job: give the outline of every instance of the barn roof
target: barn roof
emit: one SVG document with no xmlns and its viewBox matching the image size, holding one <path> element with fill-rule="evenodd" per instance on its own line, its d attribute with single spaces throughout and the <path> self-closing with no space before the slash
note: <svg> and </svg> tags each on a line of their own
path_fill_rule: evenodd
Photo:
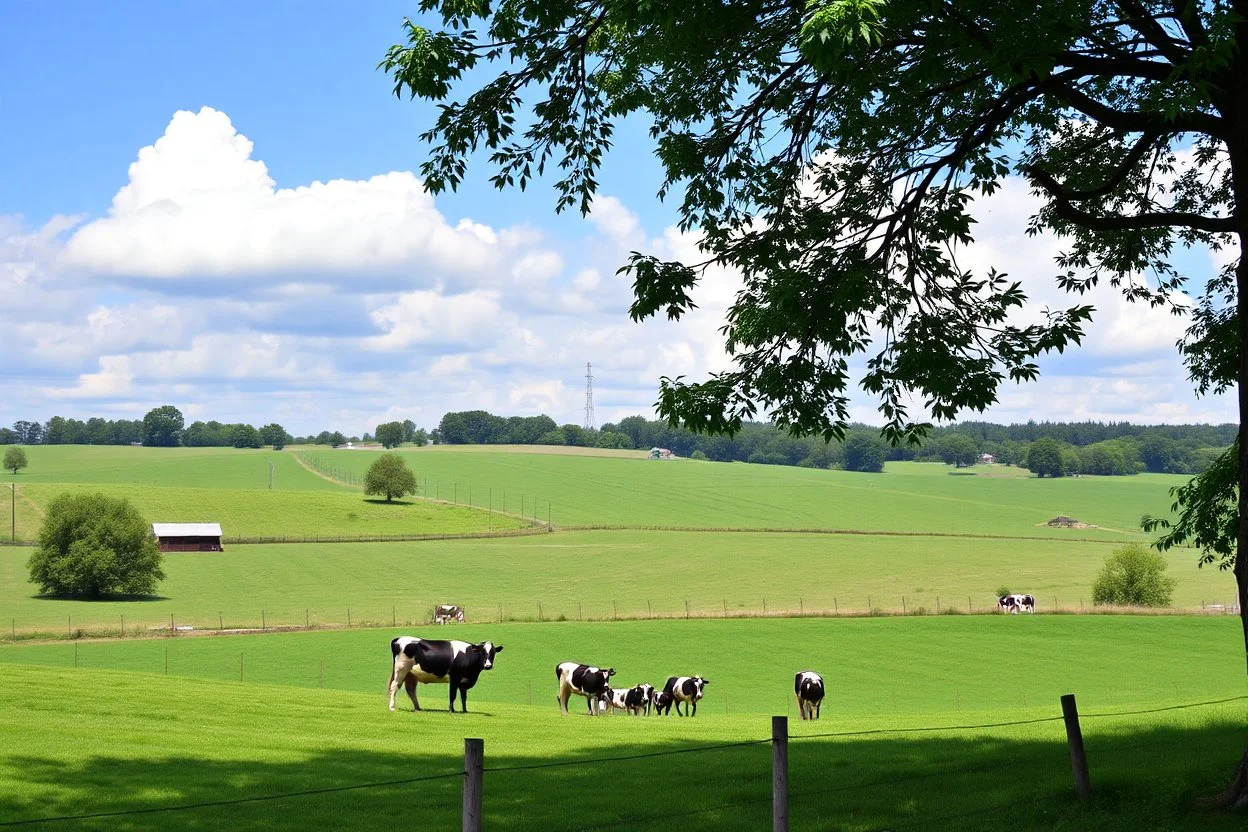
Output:
<svg viewBox="0 0 1248 832">
<path fill-rule="evenodd" d="M 152 523 L 153 534 L 157 537 L 219 537 L 223 534 L 219 523 Z"/>
</svg>

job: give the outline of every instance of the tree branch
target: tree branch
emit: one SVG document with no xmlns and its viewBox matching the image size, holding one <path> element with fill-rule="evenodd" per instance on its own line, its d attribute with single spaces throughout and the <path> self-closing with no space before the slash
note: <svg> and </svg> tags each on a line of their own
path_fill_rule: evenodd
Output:
<svg viewBox="0 0 1248 832">
<path fill-rule="evenodd" d="M 1159 212 L 1131 215 L 1106 216 L 1092 213 L 1075 207 L 1072 203 L 1072 195 L 1050 174 L 1034 165 L 1028 165 L 1022 170 L 1026 176 L 1048 194 L 1052 201 L 1052 207 L 1059 217 L 1093 231 L 1125 231 L 1180 226 L 1211 233 L 1228 233 L 1239 229 L 1239 222 L 1236 217 L 1209 217 L 1204 215 L 1179 212 Z"/>
</svg>

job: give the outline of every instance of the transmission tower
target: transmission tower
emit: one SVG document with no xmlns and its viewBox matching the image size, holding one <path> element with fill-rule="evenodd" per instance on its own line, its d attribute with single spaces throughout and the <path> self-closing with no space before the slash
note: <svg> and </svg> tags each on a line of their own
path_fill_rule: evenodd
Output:
<svg viewBox="0 0 1248 832">
<path fill-rule="evenodd" d="M 585 389 L 584 424 L 584 429 L 588 431 L 596 429 L 593 396 L 593 384 L 592 365 L 587 362 L 585 375 L 586 383 Z"/>
</svg>

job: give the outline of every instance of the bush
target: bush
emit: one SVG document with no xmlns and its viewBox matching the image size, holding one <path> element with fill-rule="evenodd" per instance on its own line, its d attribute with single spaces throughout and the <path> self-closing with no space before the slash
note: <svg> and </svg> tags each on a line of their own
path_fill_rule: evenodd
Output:
<svg viewBox="0 0 1248 832">
<path fill-rule="evenodd" d="M 416 493 L 417 486 L 414 474 L 399 455 L 395 453 L 383 453 L 369 468 L 364 477 L 364 494 L 370 495 L 384 496 L 389 503 L 393 498 Z"/>
<path fill-rule="evenodd" d="M 706 461 L 708 458 L 706 454 L 701 450 L 696 449 L 690 454 L 690 459 L 702 461 Z"/>
<path fill-rule="evenodd" d="M 51 501 L 41 528 L 37 548 L 28 561 L 31 581 L 40 586 L 42 593 L 96 598 L 108 594 L 152 595 L 158 582 L 165 577 L 161 567 L 162 556 L 149 524 L 127 500 L 99 494 L 62 494 Z"/>
<path fill-rule="evenodd" d="M 997 588 L 997 597 L 1001 598 L 1012 594 L 1010 590 L 1007 585 L 1003 585 Z"/>
<path fill-rule="evenodd" d="M 1169 607 L 1176 580 L 1166 575 L 1167 563 L 1159 553 L 1137 543 L 1131 543 L 1118 548 L 1107 558 L 1093 585 L 1092 598 L 1093 605 L 1125 605 L 1149 607 Z"/>
</svg>

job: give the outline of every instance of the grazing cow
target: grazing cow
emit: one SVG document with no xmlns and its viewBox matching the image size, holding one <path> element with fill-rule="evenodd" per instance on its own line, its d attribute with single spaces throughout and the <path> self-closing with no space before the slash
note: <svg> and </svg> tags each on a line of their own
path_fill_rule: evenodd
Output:
<svg viewBox="0 0 1248 832">
<path fill-rule="evenodd" d="M 687 716 L 696 716 L 697 703 L 703 696 L 703 689 L 710 681 L 699 676 L 689 677 L 670 677 L 664 687 L 664 691 L 670 695 L 675 703 L 678 715 Z M 683 714 L 680 707 L 683 702 L 686 706 Z"/>
<path fill-rule="evenodd" d="M 822 677 L 814 671 L 803 671 L 796 674 L 795 679 L 795 693 L 800 714 L 802 720 L 815 719 L 819 718 L 821 703 L 825 695 L 825 686 Z"/>
<path fill-rule="evenodd" d="M 445 624 L 451 621 L 455 621 L 459 623 L 464 623 L 465 619 L 465 613 L 463 608 L 458 605 L 439 605 L 435 607 L 433 621 L 434 624 Z"/>
<path fill-rule="evenodd" d="M 671 708 L 674 702 L 674 697 L 670 693 L 663 691 L 654 694 L 654 710 L 657 715 L 670 715 Z"/>
<path fill-rule="evenodd" d="M 998 602 L 999 607 L 1002 612 L 1017 614 L 1021 611 L 1026 611 L 1030 613 L 1034 613 L 1035 600 L 1033 596 L 1028 594 L 1012 594 L 1001 597 Z"/>
<path fill-rule="evenodd" d="M 625 692 L 625 708 L 629 714 L 636 716 L 643 713 L 648 715 L 655 699 L 655 692 L 653 687 L 644 683 L 629 689 Z"/>
<path fill-rule="evenodd" d="M 571 662 L 563 662 L 555 667 L 559 687 L 558 698 L 563 715 L 568 713 L 568 700 L 573 693 L 586 697 L 590 715 L 596 715 L 595 703 L 600 701 L 609 690 L 609 678 L 616 674 L 613 668 L 603 669 Z"/>
<path fill-rule="evenodd" d="M 460 695 L 461 711 L 466 712 L 466 692 L 475 685 L 482 671 L 492 669 L 496 655 L 504 648 L 489 641 L 477 645 L 461 641 L 438 641 L 405 636 L 392 639 L 393 669 L 388 688 L 390 712 L 395 710 L 395 696 L 400 684 L 404 685 L 416 711 L 421 710 L 417 696 L 417 683 L 450 683 L 450 712 L 454 712 L 456 693 Z"/>
</svg>

